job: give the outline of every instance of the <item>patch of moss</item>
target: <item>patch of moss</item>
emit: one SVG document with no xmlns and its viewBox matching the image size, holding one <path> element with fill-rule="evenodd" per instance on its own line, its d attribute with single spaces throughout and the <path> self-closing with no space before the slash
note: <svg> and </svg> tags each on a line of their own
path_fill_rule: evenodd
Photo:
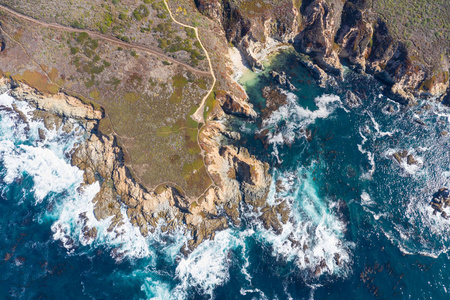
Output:
<svg viewBox="0 0 450 300">
<path fill-rule="evenodd" d="M 140 97 L 139 95 L 133 92 L 128 92 L 124 95 L 123 99 L 127 102 L 130 103 L 134 103 L 138 101 Z"/>
<path fill-rule="evenodd" d="M 59 88 L 56 84 L 49 82 L 47 77 L 43 74 L 37 71 L 31 71 L 27 70 L 22 74 L 12 76 L 14 80 L 17 81 L 23 82 L 32 87 L 44 93 L 55 94 L 59 92 Z"/>
<path fill-rule="evenodd" d="M 169 100 L 172 104 L 180 103 L 183 97 L 183 89 L 189 81 L 182 75 L 180 74 L 176 74 L 172 79 L 172 84 L 174 88 L 174 90 Z"/>
<path fill-rule="evenodd" d="M 95 100 L 99 100 L 100 95 L 99 91 L 95 90 L 93 91 L 91 91 L 89 95 L 91 95 L 89 96 Z"/>
<path fill-rule="evenodd" d="M 208 97 L 205 102 L 204 117 L 205 121 L 207 118 L 207 117 L 212 110 L 216 102 L 216 99 L 214 91 L 213 93 L 212 91 Z"/>
<path fill-rule="evenodd" d="M 113 133 L 113 130 L 112 125 L 109 118 L 105 117 L 99 121 L 98 129 L 101 133 L 105 135 L 109 135 Z"/>
</svg>

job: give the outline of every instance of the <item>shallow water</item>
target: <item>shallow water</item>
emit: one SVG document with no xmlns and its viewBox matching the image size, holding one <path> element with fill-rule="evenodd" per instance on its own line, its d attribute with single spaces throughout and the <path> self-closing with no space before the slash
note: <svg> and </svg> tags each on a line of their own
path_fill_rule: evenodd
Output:
<svg viewBox="0 0 450 300">
<path fill-rule="evenodd" d="M 273 181 L 268 201 L 274 203 L 285 201 L 292 211 L 280 235 L 264 229 L 252 213 L 244 213 L 243 227 L 229 229 L 217 234 L 214 241 L 206 241 L 187 257 L 179 256 L 179 249 L 187 239 L 180 231 L 169 236 L 158 231 L 144 239 L 126 218 L 126 211 L 123 207 L 124 224 L 112 231 L 107 231 L 111 220 L 96 221 L 93 215 L 93 197 L 99 188 L 98 184 L 81 188 L 82 172 L 70 165 L 68 155 L 76 142 L 83 142 L 83 127 L 76 128 L 79 133 L 66 134 L 60 129 L 46 132 L 46 142 L 39 141 L 37 128 L 45 128 L 40 122 L 30 121 L 29 127 L 18 119 L 16 112 L 5 109 L 15 103 L 24 113 L 31 113 L 32 108 L 6 95 L 0 96 L 0 218 L 0 298 L 60 298 L 62 290 L 69 298 L 160 299 L 357 299 L 383 298 L 394 299 L 421 298 L 447 299 L 450 281 L 447 269 L 450 222 L 434 215 L 428 203 L 437 189 L 448 184 L 450 173 L 449 138 L 440 134 L 449 130 L 450 110 L 434 102 L 427 110 L 423 104 L 407 110 L 381 94 L 382 88 L 374 79 L 347 71 L 344 82 L 325 88 L 317 87 L 294 53 L 287 52 L 275 58 L 263 73 L 244 77 L 246 90 L 257 110 L 265 107 L 260 88 L 273 83 L 267 76 L 270 69 L 285 71 L 298 90 L 294 92 L 285 91 L 289 102 L 275 111 L 265 121 L 245 122 L 236 120 L 234 125 L 241 128 L 245 145 L 255 154 L 273 166 Z M 398 164 L 391 156 L 399 150 L 408 150 L 416 159 L 418 165 Z M 360 107 L 351 109 L 344 105 L 347 89 L 361 97 L 363 103 Z M 95 227 L 99 230 L 97 239 L 86 239 L 81 232 L 82 226 Z M 268 149 L 254 134 L 263 129 L 269 129 Z M 303 132 L 307 128 L 312 132 L 312 140 L 308 141 Z M 422 120 L 426 125 L 417 124 L 416 119 Z M 394 108 L 392 113 L 386 108 L 390 105 Z"/>
</svg>

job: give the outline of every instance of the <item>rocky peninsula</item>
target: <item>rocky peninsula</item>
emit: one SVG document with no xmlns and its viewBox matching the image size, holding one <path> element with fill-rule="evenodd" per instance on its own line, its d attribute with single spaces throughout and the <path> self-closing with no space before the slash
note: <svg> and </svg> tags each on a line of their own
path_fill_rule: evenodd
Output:
<svg viewBox="0 0 450 300">
<path fill-rule="evenodd" d="M 108 5 L 112 20 L 97 26 L 91 16 L 75 14 L 64 1 L 60 5 L 67 18 L 63 19 L 44 9 L 42 17 L 24 2 L 4 0 L 0 17 L 1 35 L 0 69 L 3 76 L 1 85 L 18 99 L 27 101 L 44 113 L 40 116 L 64 127 L 66 120 L 74 119 L 85 127 L 89 137 L 73 151 L 71 162 L 83 171 L 86 186 L 98 180 L 102 188 L 95 198 L 95 216 L 98 220 L 112 217 L 111 232 L 121 221 L 120 206 L 125 205 L 128 217 L 144 236 L 159 227 L 165 232 L 183 228 L 191 238 L 182 251 L 187 254 L 205 240 L 214 238 L 216 232 L 241 223 L 241 209 L 251 209 L 266 229 L 280 232 L 289 215 L 289 209 L 283 202 L 271 205 L 266 201 L 271 181 L 270 166 L 256 158 L 243 147 L 233 145 L 241 136 L 229 126 L 232 118 L 254 119 L 258 117 L 243 89 L 233 80 L 233 63 L 227 54 L 230 43 L 239 49 L 251 67 L 261 68 L 267 55 L 283 47 L 293 47 L 304 56 L 304 64 L 323 86 L 342 79 L 345 64 L 358 71 L 374 75 L 386 84 L 386 92 L 401 103 L 413 105 L 416 98 L 438 98 L 445 94 L 449 86 L 449 49 L 448 28 L 439 36 L 433 34 L 427 47 L 421 47 L 412 36 L 410 45 L 399 35 L 394 34 L 388 18 L 382 14 L 383 8 L 374 2 L 362 0 L 345 1 L 329 0 L 301 1 L 283 0 L 277 1 L 185 0 L 169 1 L 166 8 L 162 0 L 131 4 Z M 217 82 L 211 78 L 201 44 L 211 55 L 211 66 L 217 78 Z M 183 24 L 194 24 L 199 35 L 169 19 L 168 11 Z M 204 104 L 203 120 L 190 118 Z M 96 228 L 85 228 L 85 238 L 96 237 Z M 275 80 L 291 86 L 281 74 L 272 74 Z M 100 13 L 104 8 L 102 1 L 93 1 Z M 284 99 L 272 100 L 273 111 Z M 267 97 L 278 92 L 266 90 Z M 125 9 L 136 13 L 125 15 Z M 212 84 L 213 93 L 206 93 Z M 433 47 L 433 53 L 424 52 Z M 445 46 L 432 47 L 433 43 Z M 46 1 L 38 1 L 42 7 Z"/>
</svg>

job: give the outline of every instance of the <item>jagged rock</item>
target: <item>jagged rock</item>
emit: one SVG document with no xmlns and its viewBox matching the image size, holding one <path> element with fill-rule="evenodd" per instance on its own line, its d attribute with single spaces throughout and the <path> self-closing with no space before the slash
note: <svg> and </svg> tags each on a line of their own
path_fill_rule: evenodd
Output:
<svg viewBox="0 0 450 300">
<path fill-rule="evenodd" d="M 407 164 L 409 165 L 418 164 L 418 163 L 415 159 L 413 155 L 409 154 L 407 157 Z"/>
<path fill-rule="evenodd" d="M 443 218 L 447 219 L 449 218 L 448 214 L 444 210 L 444 208 L 448 207 L 450 204 L 450 190 L 447 188 L 440 188 L 433 196 L 431 201 L 430 204 L 433 210 L 433 214 L 435 214 L 440 213 Z"/>
<path fill-rule="evenodd" d="M 298 50 L 311 56 L 314 60 L 321 68 L 338 76 L 343 77 L 343 69 L 334 45 L 335 45 L 334 40 L 336 34 L 337 28 L 335 20 L 335 16 L 339 16 L 341 12 L 337 13 L 337 11 L 342 11 L 342 3 L 337 2 L 332 6 L 324 0 L 314 0 L 304 10 L 302 13 L 304 19 L 303 28 L 304 28 L 296 38 Z"/>
<path fill-rule="evenodd" d="M 390 113 L 394 113 L 395 111 L 394 106 L 390 104 L 389 104 L 386 109 L 386 111 Z"/>
<path fill-rule="evenodd" d="M 349 89 L 346 94 L 345 101 L 345 105 L 349 107 L 350 108 L 354 108 L 360 106 L 362 103 L 361 99 L 352 92 Z"/>
<path fill-rule="evenodd" d="M 274 88 L 270 86 L 266 86 L 261 90 L 263 96 L 266 100 L 266 104 L 265 108 L 261 110 L 261 119 L 263 120 L 267 118 L 271 115 L 273 111 L 277 110 L 280 107 L 287 104 L 287 95 L 280 89 L 276 87 Z"/>
<path fill-rule="evenodd" d="M 309 59 L 307 57 L 303 56 L 301 63 L 309 70 L 313 77 L 317 80 L 317 84 L 322 87 L 325 87 L 326 82 L 328 81 L 329 77 L 325 71 L 315 64 Z"/>
<path fill-rule="evenodd" d="M 240 140 L 241 136 L 239 132 L 236 132 L 227 131 L 223 132 L 224 135 L 225 136 L 230 139 L 235 140 Z"/>
<path fill-rule="evenodd" d="M 39 138 L 42 142 L 43 141 L 46 139 L 45 131 L 41 128 L 39 128 L 38 131 Z"/>
<path fill-rule="evenodd" d="M 360 70 L 365 71 L 366 67 L 366 59 L 370 53 L 370 49 L 369 44 L 372 38 L 373 32 L 372 23 L 369 21 L 365 10 L 360 10 L 354 2 L 347 1 L 344 6 L 342 16 L 342 20 L 340 28 L 337 33 L 336 37 L 336 41 L 340 48 L 339 56 L 342 58 L 347 59 Z"/>
<path fill-rule="evenodd" d="M 228 93 L 222 91 L 222 92 L 218 91 L 216 94 L 216 99 L 220 104 L 224 112 L 228 114 L 240 117 L 250 118 L 254 118 L 258 115 L 253 109 L 250 104 L 246 101 L 233 96 Z"/>
<path fill-rule="evenodd" d="M 73 129 L 74 128 L 73 123 L 68 120 L 68 121 L 65 122 L 62 128 L 63 131 L 67 133 L 70 133 Z"/>
<path fill-rule="evenodd" d="M 281 74 L 276 72 L 277 71 L 270 71 L 270 75 L 276 83 L 277 83 L 283 87 L 290 91 L 295 91 L 296 89 L 293 85 L 287 78 L 285 73 L 283 71 Z"/>
<path fill-rule="evenodd" d="M 402 161 L 402 160 L 408 156 L 408 151 L 406 150 L 402 150 L 404 151 L 400 151 L 393 154 L 393 156 L 400 165 Z"/>
<path fill-rule="evenodd" d="M 13 104 L 12 107 L 13 107 L 13 111 L 17 114 L 19 118 L 23 123 L 28 124 L 28 119 L 26 115 L 20 110 L 19 110 L 15 104 Z"/>
<path fill-rule="evenodd" d="M 75 98 L 62 93 L 59 93 L 55 95 L 44 95 L 32 88 L 24 84 L 20 83 L 11 90 L 11 95 L 19 99 L 25 100 L 34 105 L 39 109 L 62 117 L 81 119 L 97 120 L 102 118 L 102 112 L 95 110 L 92 106 L 84 104 L 81 100 Z"/>
</svg>

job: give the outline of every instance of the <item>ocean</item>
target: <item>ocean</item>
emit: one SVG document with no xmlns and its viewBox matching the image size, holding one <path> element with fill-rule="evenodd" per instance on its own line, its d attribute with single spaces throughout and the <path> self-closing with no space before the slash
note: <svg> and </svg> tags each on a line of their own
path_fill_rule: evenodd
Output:
<svg viewBox="0 0 450 300">
<path fill-rule="evenodd" d="M 0 286 L 0 299 L 340 299 L 448 299 L 450 286 L 449 255 L 450 220 L 434 214 L 429 202 L 440 187 L 448 186 L 450 174 L 450 156 L 447 151 L 450 141 L 450 109 L 435 101 L 419 101 L 419 105 L 407 108 L 384 96 L 382 85 L 372 77 L 346 69 L 343 81 L 322 88 L 317 86 L 294 52 L 286 51 L 271 59 L 263 72 L 245 74 L 240 80 L 257 112 L 264 110 L 266 103 L 261 91 L 264 86 L 280 87 L 286 98 L 285 103 L 268 114 L 264 119 L 250 120 L 234 119 L 232 125 L 243 134 L 241 141 L 255 156 L 271 165 L 273 179 L 267 202 L 272 203 L 284 202 L 290 209 L 290 215 L 280 234 L 265 229 L 252 212 L 242 210 L 242 225 L 217 233 L 214 240 L 205 242 L 185 258 L 178 251 L 187 239 L 181 231 L 169 234 L 157 230 L 145 239 L 126 217 L 126 208 L 122 208 L 124 223 L 109 231 L 110 219 L 97 221 L 93 214 L 93 199 L 99 188 L 98 183 L 83 187 L 83 172 L 70 165 L 70 151 L 88 137 L 83 127 L 77 124 L 70 134 L 59 128 L 47 130 L 42 122 L 32 118 L 32 107 L 5 94 L 0 96 Z M 285 73 L 297 90 L 290 91 L 274 82 L 268 73 L 272 70 Z M 81 231 L 84 226 L 98 228 L 97 239 L 87 239 Z M 361 105 L 353 108 L 346 105 L 349 90 L 361 100 Z M 408 163 L 406 157 L 398 162 L 394 155 L 405 151 L 415 162 Z M 28 116 L 27 124 L 20 119 L 18 110 Z M 39 139 L 39 129 L 44 130 L 47 139 Z"/>
</svg>

